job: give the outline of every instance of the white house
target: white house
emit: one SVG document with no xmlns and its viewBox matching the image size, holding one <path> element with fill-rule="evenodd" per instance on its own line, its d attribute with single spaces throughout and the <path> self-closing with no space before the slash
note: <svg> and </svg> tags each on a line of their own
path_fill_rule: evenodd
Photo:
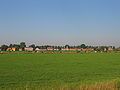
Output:
<svg viewBox="0 0 120 90">
<path fill-rule="evenodd" d="M 41 51 L 46 51 L 46 49 L 42 49 L 37 48 L 34 50 L 38 52 Z"/>
<path fill-rule="evenodd" d="M 36 48 L 35 51 L 40 51 L 40 49 L 38 48 Z"/>
<path fill-rule="evenodd" d="M 108 47 L 108 51 L 113 51 L 113 48 L 112 47 Z"/>
<path fill-rule="evenodd" d="M 33 51 L 33 48 L 31 47 L 25 47 L 25 51 Z"/>
<path fill-rule="evenodd" d="M 19 48 L 19 51 L 22 51 L 22 48 Z"/>
<path fill-rule="evenodd" d="M 56 48 L 53 50 L 57 51 L 60 49 Z"/>
</svg>

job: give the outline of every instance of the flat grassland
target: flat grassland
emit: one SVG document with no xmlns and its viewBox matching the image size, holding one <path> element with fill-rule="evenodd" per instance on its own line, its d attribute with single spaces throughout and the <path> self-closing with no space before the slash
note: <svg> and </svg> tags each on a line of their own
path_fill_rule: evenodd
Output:
<svg viewBox="0 0 120 90">
<path fill-rule="evenodd" d="M 33 90 L 37 88 L 38 89 L 42 88 L 42 90 L 51 88 L 57 90 L 58 88 L 59 87 L 59 90 L 68 90 L 68 89 L 64 89 L 69 87 L 73 88 L 78 87 L 81 85 L 86 85 L 100 83 L 102 82 L 108 83 L 109 86 L 114 87 L 112 81 L 113 82 L 116 82 L 117 79 L 119 82 L 120 74 L 120 53 L 93 53 L 73 54 L 41 54 L 37 53 L 31 54 L 21 54 L 17 53 L 19 54 L 0 54 L 0 88 L 5 89 L 9 88 L 13 88 L 12 90 L 16 88 L 20 89 L 21 90 Z M 65 87 L 62 89 L 60 89 L 61 87 Z M 109 81 L 112 85 L 111 84 L 109 85 Z M 74 89 L 69 89 L 71 90 L 73 90 Z M 118 84 L 117 88 L 119 86 Z"/>
</svg>

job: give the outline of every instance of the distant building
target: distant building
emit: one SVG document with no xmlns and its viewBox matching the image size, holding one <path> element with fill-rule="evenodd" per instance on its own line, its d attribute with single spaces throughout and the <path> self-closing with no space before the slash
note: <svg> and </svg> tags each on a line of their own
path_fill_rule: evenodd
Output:
<svg viewBox="0 0 120 90">
<path fill-rule="evenodd" d="M 19 48 L 19 51 L 22 51 L 22 48 Z"/>
<path fill-rule="evenodd" d="M 89 48 L 83 49 L 82 47 L 81 51 L 86 52 L 91 52 L 95 50 L 93 48 Z"/>
<path fill-rule="evenodd" d="M 35 51 L 40 51 L 40 49 L 38 48 L 36 48 Z"/>
<path fill-rule="evenodd" d="M 108 51 L 107 50 L 107 48 L 104 48 L 104 52 Z"/>
<path fill-rule="evenodd" d="M 108 51 L 113 51 L 113 48 L 112 47 L 108 47 Z"/>
<path fill-rule="evenodd" d="M 60 50 L 67 51 L 82 51 L 82 49 L 80 48 L 73 48 L 75 47 L 72 48 L 68 47 L 70 48 L 66 47 L 68 48 L 63 48 Z"/>
<path fill-rule="evenodd" d="M 70 49 L 68 48 L 63 48 L 60 50 L 67 51 Z"/>
<path fill-rule="evenodd" d="M 76 51 L 78 49 L 76 48 L 69 48 L 70 51 Z"/>
<path fill-rule="evenodd" d="M 56 51 L 60 50 L 58 48 L 54 48 L 55 52 Z"/>
<path fill-rule="evenodd" d="M 16 51 L 16 48 L 7 48 L 7 51 Z"/>
<path fill-rule="evenodd" d="M 53 51 L 55 49 L 52 47 L 47 47 L 48 52 L 49 51 Z"/>
<path fill-rule="evenodd" d="M 31 47 L 25 47 L 25 51 L 33 51 L 33 48 Z"/>
<path fill-rule="evenodd" d="M 40 48 L 36 48 L 35 51 L 39 52 L 44 51 L 46 51 L 46 49 Z"/>
<path fill-rule="evenodd" d="M 120 47 L 115 49 L 117 50 L 115 51 L 120 51 Z"/>
<path fill-rule="evenodd" d="M 81 48 L 77 48 L 77 51 L 81 51 L 82 49 Z"/>
</svg>

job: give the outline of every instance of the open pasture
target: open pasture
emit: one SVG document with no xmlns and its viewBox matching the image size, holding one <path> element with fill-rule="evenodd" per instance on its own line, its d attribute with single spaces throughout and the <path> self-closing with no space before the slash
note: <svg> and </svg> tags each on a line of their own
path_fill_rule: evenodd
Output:
<svg viewBox="0 0 120 90">
<path fill-rule="evenodd" d="M 41 54 L 37 53 L 31 54 L 21 54 L 17 53 L 19 54 L 1 54 L 0 57 L 0 86 L 2 89 L 15 87 L 22 88 L 27 88 L 25 87 L 32 88 L 48 88 L 46 89 L 53 87 L 78 87 L 79 85 L 83 85 L 88 84 L 86 85 L 102 82 L 108 82 L 114 80 L 118 80 L 119 82 L 120 74 L 120 53 L 94 53 L 74 54 Z"/>
</svg>

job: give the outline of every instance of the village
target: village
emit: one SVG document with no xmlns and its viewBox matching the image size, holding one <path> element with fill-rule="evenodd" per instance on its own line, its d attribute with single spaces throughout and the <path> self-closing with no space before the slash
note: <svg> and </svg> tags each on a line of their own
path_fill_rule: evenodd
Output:
<svg viewBox="0 0 120 90">
<path fill-rule="evenodd" d="M 18 51 L 22 52 L 20 51 L 33 52 L 38 52 L 53 51 L 64 51 L 79 52 L 109 52 L 116 51 L 120 51 L 120 48 L 115 48 L 115 46 L 87 46 L 84 44 L 82 44 L 78 46 L 71 46 L 67 45 L 63 46 L 52 46 L 48 45 L 40 46 L 35 46 L 35 44 L 33 44 L 27 47 L 25 43 L 26 42 L 22 42 L 19 44 L 10 44 L 9 46 L 5 45 L 1 45 L 0 50 L 1 51 L 6 51 L 13 52 Z"/>
</svg>

